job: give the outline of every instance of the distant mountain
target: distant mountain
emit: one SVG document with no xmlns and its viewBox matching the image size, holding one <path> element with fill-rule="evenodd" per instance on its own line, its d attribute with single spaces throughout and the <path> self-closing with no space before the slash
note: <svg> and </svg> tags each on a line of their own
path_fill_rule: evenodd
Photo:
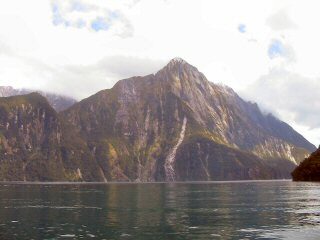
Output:
<svg viewBox="0 0 320 240">
<path fill-rule="evenodd" d="M 0 126 L 1 137 L 0 160 L 0 180 L 54 180 L 89 181 L 192 181 L 289 178 L 291 172 L 299 162 L 316 148 L 285 123 L 270 115 L 263 115 L 257 105 L 243 100 L 230 88 L 209 82 L 202 73 L 181 58 L 172 59 L 163 69 L 154 74 L 143 77 L 134 77 L 120 81 L 111 89 L 104 90 L 75 104 L 66 110 L 57 114 L 41 96 L 33 94 L 19 97 L 0 98 L 1 121 Z"/>
<path fill-rule="evenodd" d="M 59 112 L 64 110 L 76 103 L 76 100 L 69 97 L 64 96 L 52 93 L 49 93 L 41 91 L 36 91 L 46 98 L 47 98 L 50 104 L 55 110 Z M 34 90 L 26 89 L 16 89 L 10 86 L 0 86 L 0 97 L 7 97 L 12 96 L 23 95 L 28 94 L 32 92 L 36 92 Z"/>
<path fill-rule="evenodd" d="M 296 181 L 320 181 L 320 148 L 314 152 L 307 158 L 302 162 L 301 162 L 299 166 L 295 168 L 295 169 L 292 173 L 293 180 Z"/>
</svg>

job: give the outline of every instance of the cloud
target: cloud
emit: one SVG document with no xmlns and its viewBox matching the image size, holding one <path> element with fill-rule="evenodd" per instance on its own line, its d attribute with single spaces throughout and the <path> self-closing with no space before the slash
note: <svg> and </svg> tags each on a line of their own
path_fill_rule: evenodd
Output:
<svg viewBox="0 0 320 240">
<path fill-rule="evenodd" d="M 92 64 L 87 65 L 75 64 L 71 64 L 63 66 L 47 64 L 38 59 L 22 56 L 12 52 L 7 57 L 11 59 L 13 66 L 18 67 L 21 74 L 17 75 L 13 85 L 9 78 L 7 82 L 0 79 L 1 85 L 8 85 L 20 88 L 27 88 L 52 92 L 59 93 L 67 96 L 71 96 L 79 100 L 87 97 L 103 89 L 110 88 L 119 80 L 135 76 L 141 76 L 154 73 L 165 65 L 165 61 L 152 59 L 118 55 L 105 57 L 102 59 Z M 0 70 L 0 76 L 5 75 L 4 72 Z M 73 92 L 69 92 L 71 88 Z"/>
<path fill-rule="evenodd" d="M 281 31 L 285 30 L 294 29 L 297 27 L 295 23 L 290 19 L 285 9 L 281 9 L 267 18 L 266 22 L 268 26 L 272 29 L 276 31 Z"/>
<path fill-rule="evenodd" d="M 295 124 L 295 125 L 304 127 L 306 131 L 320 130 L 320 120 L 319 116 L 320 108 L 320 100 L 319 96 L 320 82 L 320 78 L 309 78 L 300 74 L 287 70 L 282 67 L 273 67 L 267 74 L 262 76 L 253 84 L 248 87 L 242 94 L 246 98 L 258 102 L 266 112 L 272 112 L 280 118 Z M 319 140 L 311 139 L 315 142 Z"/>
<path fill-rule="evenodd" d="M 111 75 L 118 79 L 127 78 L 134 76 L 142 76 L 154 73 L 161 69 L 167 62 L 162 60 L 156 60 L 148 58 L 143 58 L 128 56 L 123 56 L 117 55 L 119 56 L 114 56 L 106 57 L 102 59 L 92 66 L 90 68 L 99 69 L 103 69 L 106 73 L 113 74 Z"/>
<path fill-rule="evenodd" d="M 49 71 L 50 79 L 45 83 L 46 88 L 53 89 L 58 92 L 68 96 L 71 88 L 74 92 L 73 96 L 80 100 L 103 89 L 110 88 L 119 80 L 135 76 L 141 76 L 154 73 L 160 69 L 165 64 L 164 61 L 145 58 L 140 58 L 128 56 L 114 56 L 106 57 L 93 64 L 84 66 L 82 65 L 69 65 L 62 68 L 56 66 Z M 48 74 L 48 68 L 44 66 L 40 67 L 38 66 L 34 69 L 42 69 L 43 73 Z"/>
<path fill-rule="evenodd" d="M 96 32 L 102 31 L 106 31 L 111 32 L 111 34 L 125 38 L 133 36 L 133 26 L 125 16 L 119 9 L 110 9 L 104 6 L 95 5 L 91 3 L 87 3 L 80 0 L 52 0 L 51 8 L 52 12 L 52 21 L 53 25 L 58 26 L 62 25 L 66 27 L 81 28 L 85 28 L 88 30 L 92 30 Z"/>
<path fill-rule="evenodd" d="M 0 40 L 0 56 L 2 55 L 9 56 L 7 55 L 12 55 L 13 53 L 13 52 L 12 48 Z"/>
</svg>

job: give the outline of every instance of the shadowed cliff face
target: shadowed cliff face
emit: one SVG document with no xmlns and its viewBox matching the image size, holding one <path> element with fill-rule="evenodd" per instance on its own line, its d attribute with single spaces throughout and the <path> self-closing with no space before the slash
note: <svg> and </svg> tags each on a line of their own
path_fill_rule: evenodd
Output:
<svg viewBox="0 0 320 240">
<path fill-rule="evenodd" d="M 56 112 L 48 106 L 46 100 L 37 94 L 31 94 L 26 96 L 6 98 L 2 98 L 0 104 L 1 149 L 0 153 L 1 159 L 0 171 L 1 179 L 8 180 L 31 180 L 36 179 L 41 175 L 54 178 L 61 178 L 60 174 L 53 171 L 49 173 L 46 164 L 43 164 L 41 158 L 52 154 L 52 157 L 56 152 L 56 147 L 52 148 L 52 146 L 57 146 L 61 140 L 61 127 L 57 118 Z M 53 168 L 60 168 L 61 162 L 52 159 L 48 164 Z"/>
<path fill-rule="evenodd" d="M 295 168 L 295 169 L 292 173 L 293 180 L 296 181 L 320 181 L 320 148 L 314 152 L 307 158 L 302 162 L 301 162 L 299 166 Z"/>
<path fill-rule="evenodd" d="M 64 180 L 68 181 L 97 180 L 103 180 L 101 174 L 95 173 L 98 169 L 85 144 L 72 130 L 72 126 L 69 126 L 61 121 L 55 111 L 49 104 L 46 99 L 39 94 L 32 93 L 27 95 L 14 97 L 0 98 L 0 179 L 6 181 L 60 181 Z"/>
<path fill-rule="evenodd" d="M 181 59 L 172 59 L 165 67 L 155 74 L 142 77 L 135 77 L 119 81 L 112 89 L 104 90 L 78 103 L 58 114 L 40 94 L 32 94 L 7 98 L 0 98 L 0 180 L 87 181 L 166 181 L 259 179 L 288 178 L 299 160 L 316 148 L 289 126 L 270 115 L 263 115 L 256 104 L 245 102 L 230 88 L 209 82 L 197 69 Z"/>
</svg>

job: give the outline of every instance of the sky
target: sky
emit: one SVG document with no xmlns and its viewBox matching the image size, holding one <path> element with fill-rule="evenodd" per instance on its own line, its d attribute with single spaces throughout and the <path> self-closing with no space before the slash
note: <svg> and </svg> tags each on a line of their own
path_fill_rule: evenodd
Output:
<svg viewBox="0 0 320 240">
<path fill-rule="evenodd" d="M 204 73 L 209 81 L 230 86 L 244 99 L 257 102 L 264 112 L 270 112 L 292 126 L 315 145 L 320 145 L 320 118 L 317 114 L 320 110 L 320 16 L 318 12 L 320 5 L 319 0 L 229 0 L 119 0 L 2 0 L 0 6 L 0 85 L 41 90 L 63 94 L 80 100 L 102 89 L 111 88 L 117 80 L 134 76 L 155 73 L 174 57 L 181 57 Z"/>
</svg>

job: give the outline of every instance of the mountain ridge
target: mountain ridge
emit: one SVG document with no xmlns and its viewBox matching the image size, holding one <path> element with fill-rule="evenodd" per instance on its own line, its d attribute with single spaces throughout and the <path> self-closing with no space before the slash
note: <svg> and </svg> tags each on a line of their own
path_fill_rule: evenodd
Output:
<svg viewBox="0 0 320 240">
<path fill-rule="evenodd" d="M 68 108 L 78 101 L 70 97 L 65 96 L 49 92 L 39 91 L 40 90 L 23 89 L 25 88 L 19 89 L 14 88 L 11 86 L 0 86 L 0 97 L 8 97 L 12 96 L 25 95 L 33 92 L 37 92 L 46 98 L 49 102 L 52 107 L 58 112 L 62 111 Z"/>
<path fill-rule="evenodd" d="M 111 89 L 102 90 L 57 114 L 56 120 L 62 131 L 53 131 L 55 135 L 60 136 L 60 143 L 49 144 L 50 148 L 56 150 L 50 155 L 46 155 L 42 164 L 47 167 L 55 159 L 61 163 L 58 176 L 48 171 L 51 177 L 39 176 L 30 176 L 26 179 L 55 179 L 71 181 L 135 181 L 139 182 L 160 181 L 190 181 L 260 179 L 289 178 L 290 173 L 299 162 L 312 151 L 315 147 L 288 125 L 272 116 L 264 116 L 257 105 L 244 101 L 231 88 L 212 83 L 196 68 L 180 58 L 172 60 L 155 74 L 119 80 Z M 14 142 L 15 134 L 5 128 L 7 123 L 4 119 L 2 131 L 4 138 Z M 38 111 L 24 112 L 22 105 L 17 105 L 28 119 Z M 6 115 L 16 118 L 17 112 L 13 110 Z M 0 148 L 3 154 L 1 159 L 5 159 L 5 148 Z"/>
<path fill-rule="evenodd" d="M 167 146 L 175 146 L 179 140 L 184 118 L 187 117 L 187 126 L 185 132 L 185 138 L 193 134 L 208 135 L 217 142 L 239 150 L 250 151 L 259 158 L 285 158 L 295 164 L 300 158 L 308 153 L 305 149 L 293 148 L 298 153 L 292 153 L 293 146 L 280 139 L 275 138 L 270 132 L 263 138 L 258 138 L 262 133 L 261 127 L 257 126 L 252 132 L 242 128 L 241 131 L 246 131 L 246 136 L 242 136 L 240 131 L 239 136 L 231 132 L 237 130 L 237 125 L 230 130 L 228 128 L 239 121 L 223 122 L 224 118 L 228 119 L 228 114 L 222 111 L 222 106 L 227 113 L 231 113 L 250 128 L 250 124 L 255 125 L 251 122 L 247 122 L 240 113 L 243 110 L 249 111 L 243 105 L 248 104 L 229 88 L 216 85 L 210 82 L 193 66 L 183 61 L 181 66 L 180 61 L 171 61 L 155 74 L 148 75 L 144 77 L 135 77 L 118 81 L 113 88 L 101 91 L 61 113 L 75 125 L 83 136 L 91 136 L 92 129 L 99 129 L 100 138 L 107 138 L 111 141 L 121 141 L 118 152 L 127 152 L 129 147 L 133 152 L 128 151 L 137 158 L 143 158 L 140 153 L 134 153 L 134 151 L 146 153 L 150 147 L 157 148 L 159 152 L 170 154 L 174 151 Z M 139 166 L 147 172 L 158 172 L 148 180 L 166 180 L 165 165 L 169 170 L 173 166 L 165 162 L 168 156 L 157 155 L 157 161 L 152 156 L 156 151 L 149 156 L 155 165 L 149 166 Z M 301 142 L 299 147 L 314 148 L 300 135 L 295 135 Z M 109 116 L 105 116 L 101 119 L 95 118 L 94 112 L 109 112 Z M 150 134 L 158 138 L 159 143 L 153 139 L 149 145 L 147 139 Z M 92 111 L 90 116 L 79 118 L 80 113 Z M 258 132 L 254 143 L 250 144 L 250 137 Z M 239 104 L 236 108 L 232 109 L 235 114 L 228 110 L 235 104 Z M 225 99 L 224 96 L 227 91 L 232 98 Z M 167 143 L 163 143 L 163 136 L 169 139 Z M 265 118 L 259 109 L 258 117 Z M 150 117 L 154 126 L 150 130 Z M 99 128 L 105 123 L 109 124 L 103 129 Z M 155 146 L 156 143 L 165 145 L 163 147 Z M 271 144 L 273 151 L 266 150 Z M 128 154 L 122 158 L 130 158 Z M 130 159 L 132 162 L 141 160 Z"/>
</svg>

